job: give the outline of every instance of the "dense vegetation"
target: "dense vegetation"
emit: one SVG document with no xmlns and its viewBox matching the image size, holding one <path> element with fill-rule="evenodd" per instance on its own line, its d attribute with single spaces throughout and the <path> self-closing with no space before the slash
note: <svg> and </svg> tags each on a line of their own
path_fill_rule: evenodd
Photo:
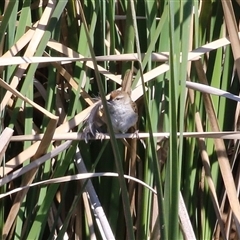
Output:
<svg viewBox="0 0 240 240">
<path fill-rule="evenodd" d="M 0 228 L 3 239 L 129 239 L 240 239 L 239 173 L 239 105 L 240 47 L 239 34 L 240 2 L 236 1 L 211 1 L 119 0 L 41 0 L 28 0 L 10 1 L 0 1 L 0 127 L 1 193 Z M 120 87 L 130 69 L 133 73 L 131 88 L 132 99 L 137 103 L 139 116 L 137 127 L 139 134 L 116 134 L 116 138 L 108 121 L 108 133 L 103 140 L 91 138 L 86 141 L 82 135 L 84 124 L 97 96 L 104 102 L 110 92 Z M 128 179 L 126 175 L 139 179 L 141 183 Z"/>
</svg>

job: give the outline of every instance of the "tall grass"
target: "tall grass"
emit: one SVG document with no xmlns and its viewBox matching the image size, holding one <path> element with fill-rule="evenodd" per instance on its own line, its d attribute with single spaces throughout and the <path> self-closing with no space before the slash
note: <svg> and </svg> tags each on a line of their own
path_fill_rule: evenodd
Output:
<svg viewBox="0 0 240 240">
<path fill-rule="evenodd" d="M 238 2 L 214 1 L 133 1 L 115 0 L 26 1 L 1 1 L 0 50 L 2 56 L 0 60 L 0 116 L 1 196 L 0 228 L 3 239 L 161 239 L 236 239 L 240 237 L 240 210 L 238 198 L 239 193 L 238 132 L 239 98 L 239 56 L 240 48 L 238 31 L 240 12 Z M 92 138 L 86 143 L 82 135 L 85 120 L 94 104 L 96 96 L 100 96 L 107 113 L 106 97 L 112 90 L 120 88 L 123 76 L 133 66 L 134 75 L 132 86 L 132 98 L 138 105 L 139 118 L 137 126 L 139 138 L 132 134 L 114 135 L 109 116 L 107 122 L 109 135 L 102 140 Z M 126 175 L 139 179 L 153 189 L 131 180 L 126 180 Z M 89 172 L 94 178 L 82 174 Z M 117 177 L 110 177 L 111 173 L 117 173 Z M 81 175 L 89 178 L 79 180 Z"/>
</svg>

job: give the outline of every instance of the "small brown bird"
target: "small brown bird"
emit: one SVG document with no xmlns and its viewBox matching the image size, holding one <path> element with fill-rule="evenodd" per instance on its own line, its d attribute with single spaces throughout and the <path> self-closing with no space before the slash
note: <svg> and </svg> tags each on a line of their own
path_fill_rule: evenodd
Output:
<svg viewBox="0 0 240 240">
<path fill-rule="evenodd" d="M 138 119 L 137 107 L 135 102 L 133 102 L 129 94 L 123 91 L 118 90 L 114 90 L 116 91 L 111 92 L 109 101 L 107 102 L 110 116 L 114 131 L 118 134 L 118 132 L 125 133 L 127 132 L 129 128 L 135 125 Z"/>
<path fill-rule="evenodd" d="M 119 90 L 111 91 L 110 98 L 107 102 L 107 104 L 112 124 L 115 133 L 126 133 L 130 127 L 134 126 L 138 119 L 137 107 L 135 102 L 133 102 L 129 94 L 126 92 Z M 102 132 L 99 130 L 106 121 L 104 115 L 104 111 L 102 115 L 100 113 L 103 109 L 101 100 L 99 100 L 91 111 L 87 121 L 86 120 L 87 125 L 84 131 L 86 136 L 89 131 L 94 137 L 97 132 Z"/>
</svg>

